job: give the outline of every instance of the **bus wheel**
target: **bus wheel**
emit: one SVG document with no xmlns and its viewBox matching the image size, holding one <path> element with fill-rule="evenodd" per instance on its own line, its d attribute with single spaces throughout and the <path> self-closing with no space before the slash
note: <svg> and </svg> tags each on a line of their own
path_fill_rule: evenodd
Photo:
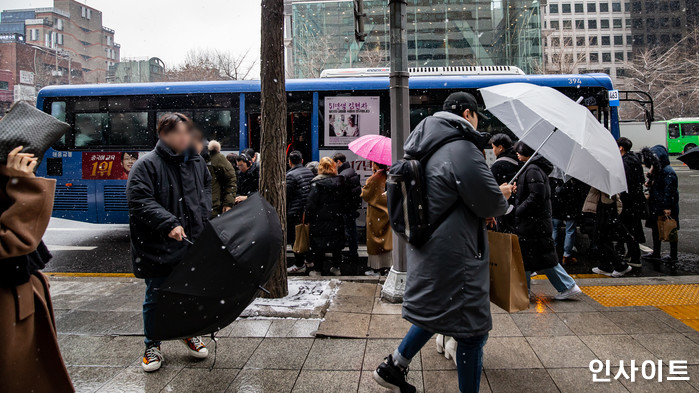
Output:
<svg viewBox="0 0 699 393">
<path fill-rule="evenodd" d="M 686 153 L 691 150 L 697 147 L 697 145 L 693 144 L 690 143 L 685 146 L 683 152 Z"/>
</svg>

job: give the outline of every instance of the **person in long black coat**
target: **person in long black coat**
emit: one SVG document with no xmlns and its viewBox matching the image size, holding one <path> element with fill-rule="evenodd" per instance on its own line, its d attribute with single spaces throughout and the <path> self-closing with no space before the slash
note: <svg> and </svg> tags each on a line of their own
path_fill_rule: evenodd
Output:
<svg viewBox="0 0 699 393">
<path fill-rule="evenodd" d="M 620 220 L 624 230 L 628 232 L 625 242 L 619 242 L 623 245 L 620 248 L 622 252 L 625 244 L 630 260 L 629 264 L 633 267 L 641 267 L 639 243 L 645 243 L 645 235 L 643 229 L 642 219 L 648 217 L 647 201 L 644 194 L 643 187 L 645 179 L 642 163 L 639 155 L 632 151 L 633 144 L 627 137 L 621 137 L 617 141 L 622 158 L 626 177 L 628 191 L 620 194 L 623 209 L 620 215 Z"/>
<path fill-rule="evenodd" d="M 345 242 L 345 227 L 344 214 L 346 207 L 346 198 L 343 178 L 337 174 L 337 168 L 333 160 L 328 157 L 324 157 L 319 161 L 318 174 L 311 182 L 311 189 L 306 201 L 306 218 L 310 226 L 310 246 L 312 266 L 316 274 L 323 274 L 325 252 L 332 253 L 332 265 L 329 272 L 336 275 L 340 275 L 340 265 L 342 261 L 342 252 Z"/>
<path fill-rule="evenodd" d="M 343 178 L 345 199 L 346 202 L 344 215 L 345 225 L 345 234 L 347 243 L 349 250 L 349 262 L 356 267 L 358 260 L 358 238 L 356 220 L 359 216 L 358 210 L 361 206 L 362 200 L 360 196 L 362 188 L 359 175 L 352 167 L 343 153 L 335 153 L 332 158 L 337 167 L 338 175 Z"/>
<path fill-rule="evenodd" d="M 565 238 L 563 244 L 563 255 L 562 264 L 572 263 L 576 263 L 577 259 L 572 255 L 576 240 L 578 219 L 581 212 L 585 197 L 589 188 L 577 179 L 573 178 L 566 181 L 553 177 L 549 177 L 551 189 L 551 194 L 553 233 L 552 235 L 556 249 L 560 243 L 560 230 L 561 226 L 565 226 Z"/>
<path fill-rule="evenodd" d="M 178 113 L 170 113 L 160 118 L 158 124 L 159 141 L 154 150 L 139 158 L 130 172 L 126 192 L 130 215 L 131 250 L 134 276 L 146 279 L 146 292 L 143 307 L 144 330 L 146 350 L 143 356 L 142 367 L 147 372 L 159 370 L 163 359 L 160 349 L 160 342 L 153 339 L 150 333 L 153 329 L 154 313 L 157 301 L 157 289 L 161 286 L 176 264 L 180 262 L 189 248 L 189 243 L 184 240 L 195 241 L 204 229 L 211 213 L 211 176 L 205 161 L 192 146 L 192 123 L 186 116 Z M 185 340 L 191 355 L 198 358 L 206 357 L 209 352 L 198 337 Z"/>
<path fill-rule="evenodd" d="M 286 188 L 287 228 L 287 242 L 292 245 L 295 243 L 295 227 L 302 223 L 308 195 L 310 192 L 312 180 L 315 176 L 311 170 L 303 166 L 303 160 L 302 155 L 298 150 L 290 153 L 288 160 L 290 168 L 286 174 Z M 294 263 L 287 268 L 288 273 L 301 273 L 305 272 L 305 254 L 294 253 Z"/>
<path fill-rule="evenodd" d="M 667 216 L 673 218 L 677 223 L 677 229 L 680 230 L 679 209 L 679 201 L 678 178 L 670 164 L 668 150 L 663 146 L 657 145 L 649 149 L 645 147 L 642 151 L 644 165 L 649 168 L 648 179 L 649 196 L 648 201 L 650 214 L 646 222 L 646 227 L 651 228 L 653 239 L 653 252 L 643 256 L 650 259 L 659 259 L 661 254 L 661 244 L 657 223 L 659 218 Z M 678 238 L 670 240 L 670 256 L 663 258 L 663 262 L 674 263 L 678 261 Z"/>
<path fill-rule="evenodd" d="M 237 157 L 237 165 L 238 169 L 237 178 L 237 195 L 235 199 L 236 204 L 248 199 L 246 198 L 259 190 L 259 167 L 254 163 L 250 157 L 243 153 Z"/>
<path fill-rule="evenodd" d="M 555 298 L 561 300 L 580 294 L 581 290 L 575 282 L 559 264 L 552 236 L 553 227 L 552 222 L 551 191 L 548 178 L 554 166 L 541 156 L 533 156 L 535 151 L 521 141 L 514 146 L 519 160 L 525 163 L 526 167 L 518 177 L 516 183 L 515 225 L 521 248 L 525 270 L 528 278 L 530 273 L 534 271 L 545 274 L 551 283 L 559 293 Z"/>
<path fill-rule="evenodd" d="M 492 147 L 493 151 L 497 158 L 490 168 L 493 175 L 498 185 L 504 184 L 510 182 L 520 169 L 522 165 L 518 159 L 511 139 L 507 134 L 502 133 L 494 135 L 489 142 Z M 515 227 L 515 218 L 512 213 L 496 218 L 496 230 L 500 232 L 510 233 L 514 233 Z M 514 194 L 508 202 L 514 205 Z"/>
</svg>

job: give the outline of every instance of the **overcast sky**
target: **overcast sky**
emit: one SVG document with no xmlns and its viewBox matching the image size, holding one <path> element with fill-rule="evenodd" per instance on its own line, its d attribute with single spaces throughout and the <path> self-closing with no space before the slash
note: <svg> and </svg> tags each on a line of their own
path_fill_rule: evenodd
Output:
<svg viewBox="0 0 699 393">
<path fill-rule="evenodd" d="M 169 65 L 180 62 L 189 49 L 216 49 L 228 51 L 235 54 L 249 50 L 251 58 L 258 59 L 260 48 L 260 0 L 87 0 L 82 2 L 103 12 L 103 25 L 115 30 L 115 41 L 121 45 L 121 58 L 138 57 L 159 57 Z M 51 7 L 53 0 L 0 0 L 0 9 Z"/>
</svg>

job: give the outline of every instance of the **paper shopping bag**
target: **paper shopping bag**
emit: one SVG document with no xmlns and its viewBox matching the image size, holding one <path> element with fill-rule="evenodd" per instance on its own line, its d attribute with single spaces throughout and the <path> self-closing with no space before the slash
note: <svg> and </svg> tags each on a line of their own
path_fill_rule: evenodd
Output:
<svg viewBox="0 0 699 393">
<path fill-rule="evenodd" d="M 659 231 L 659 236 L 661 241 L 676 242 L 677 240 L 677 222 L 673 218 L 664 216 L 659 218 L 657 223 Z"/>
<path fill-rule="evenodd" d="M 309 226 L 308 224 L 302 224 L 304 223 L 295 226 L 295 241 L 293 247 L 293 252 L 298 254 L 302 254 L 308 252 L 310 247 Z"/>
<path fill-rule="evenodd" d="M 527 282 L 523 264 L 522 255 L 517 235 L 489 231 L 488 236 L 490 259 L 490 301 L 508 312 L 514 312 L 529 309 L 529 300 Z"/>
</svg>

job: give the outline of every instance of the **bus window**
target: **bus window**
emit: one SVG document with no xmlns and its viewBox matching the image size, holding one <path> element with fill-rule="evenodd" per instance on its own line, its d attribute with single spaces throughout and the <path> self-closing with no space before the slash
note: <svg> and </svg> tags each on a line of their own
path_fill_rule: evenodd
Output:
<svg viewBox="0 0 699 393">
<path fill-rule="evenodd" d="M 51 115 L 57 119 L 61 121 L 66 122 L 66 101 L 56 101 L 51 103 Z M 66 138 L 65 133 L 54 145 L 55 148 L 60 150 L 65 148 L 66 144 Z"/>
<path fill-rule="evenodd" d="M 103 145 L 105 142 L 104 137 L 107 133 L 109 121 L 107 113 L 80 113 L 75 115 L 75 148 L 81 148 L 99 146 Z"/>
<path fill-rule="evenodd" d="M 678 124 L 669 124 L 668 127 L 668 137 L 672 139 L 676 139 L 680 137 L 680 133 L 679 126 Z"/>
<path fill-rule="evenodd" d="M 148 127 L 148 112 L 119 112 L 117 113 L 109 113 L 109 119 L 110 123 L 109 133 L 106 138 L 105 144 L 111 146 L 146 147 L 151 147 L 154 141 L 153 137 Z"/>
<path fill-rule="evenodd" d="M 193 112 L 192 119 L 196 126 L 201 129 L 205 137 L 209 140 L 215 140 L 221 143 L 222 147 L 227 148 L 237 148 L 239 140 L 239 133 L 232 130 L 232 117 L 231 110 L 225 110 L 213 109 L 211 110 L 203 110 Z M 234 129 L 237 130 L 238 126 L 236 122 Z"/>
<path fill-rule="evenodd" d="M 685 123 L 681 125 L 681 129 L 682 135 L 683 137 L 692 136 L 699 136 L 699 123 Z"/>
</svg>

